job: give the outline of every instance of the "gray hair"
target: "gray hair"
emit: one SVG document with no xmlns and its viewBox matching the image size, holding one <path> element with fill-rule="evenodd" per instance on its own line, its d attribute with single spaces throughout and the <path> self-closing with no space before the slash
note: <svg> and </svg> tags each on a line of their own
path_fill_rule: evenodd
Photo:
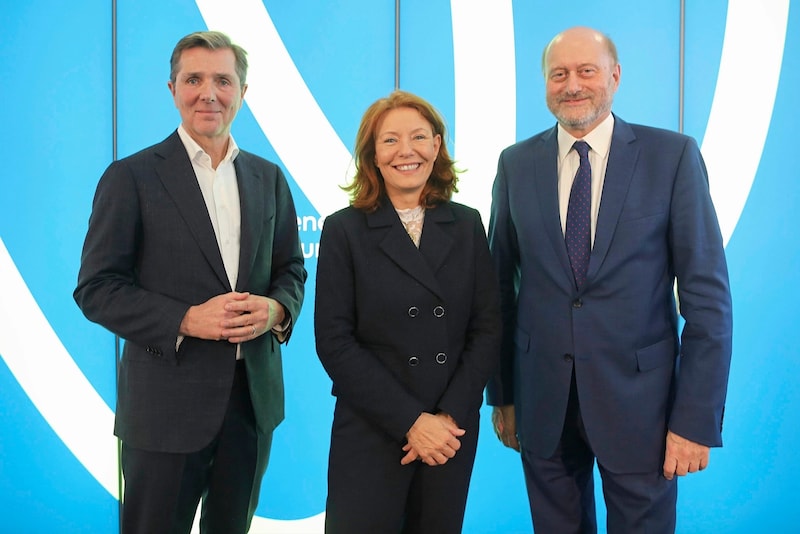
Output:
<svg viewBox="0 0 800 534">
<path fill-rule="evenodd" d="M 176 45 L 172 53 L 170 61 L 170 81 L 175 84 L 177 74 L 180 69 L 180 61 L 181 55 L 185 50 L 198 47 L 210 50 L 229 49 L 234 53 L 235 59 L 235 70 L 241 85 L 245 86 L 248 66 L 247 57 L 247 52 L 241 47 L 232 43 L 231 39 L 224 33 L 217 31 L 202 31 L 192 33 L 182 38 Z"/>
</svg>

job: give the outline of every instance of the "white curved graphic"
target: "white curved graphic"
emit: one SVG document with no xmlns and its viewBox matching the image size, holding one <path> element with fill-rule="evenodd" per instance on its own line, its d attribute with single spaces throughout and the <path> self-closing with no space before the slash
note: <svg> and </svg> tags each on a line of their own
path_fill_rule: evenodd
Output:
<svg viewBox="0 0 800 534">
<path fill-rule="evenodd" d="M 711 187 L 726 244 L 733 232 L 755 176 L 771 116 L 780 71 L 788 14 L 789 0 L 758 2 L 730 1 L 720 70 L 703 148 L 711 178 Z M 248 50 L 252 69 L 247 101 L 257 121 L 293 177 L 322 216 L 340 208 L 341 193 L 336 184 L 319 178 L 330 175 L 330 169 L 349 169 L 352 158 L 306 86 L 284 46 L 262 2 L 253 0 L 196 0 L 208 27 L 229 32 Z M 20 385 L 59 438 L 109 494 L 117 497 L 116 440 L 112 434 L 113 414 L 66 351 L 31 294 L 0 239 L 0 354 Z M 514 141 L 514 50 L 510 0 L 504 0 L 482 10 L 452 1 L 456 89 L 456 150 L 476 185 L 486 189 L 476 190 L 464 180 L 464 200 L 483 210 L 490 203 L 488 194 L 499 149 Z M 323 532 L 324 512 L 295 522 L 255 517 L 252 532 L 298 533 Z M 503 58 L 476 53 L 468 33 L 480 24 L 481 43 L 498 43 Z M 751 71 L 756 64 L 759 75 L 750 82 L 740 73 Z M 500 113 L 486 107 L 486 102 L 503 106 Z M 305 147 L 315 146 L 315 158 L 309 158 Z"/>
<path fill-rule="evenodd" d="M 728 4 L 727 18 L 718 78 L 702 148 L 702 152 L 708 168 L 711 193 L 717 213 L 723 238 L 726 245 L 732 235 L 745 204 L 757 171 L 769 127 L 779 80 L 788 20 L 789 0 L 772 0 L 756 2 L 749 0 L 731 0 Z M 742 75 L 749 71 L 753 76 Z"/>
<path fill-rule="evenodd" d="M 112 495 L 118 498 L 117 453 L 117 441 L 113 433 L 114 414 L 99 395 L 68 353 L 36 302 L 0 238 L 0 349 L 0 353 L 10 370 L 33 404 L 53 430 L 92 476 Z"/>
<path fill-rule="evenodd" d="M 465 171 L 460 175 L 458 201 L 479 209 L 485 225 L 488 225 L 491 200 L 491 189 L 498 156 L 503 149 L 516 141 L 516 79 L 513 13 L 511 0 L 496 0 L 492 2 L 468 2 L 461 0 L 451 0 L 451 10 L 454 54 L 455 100 L 454 156 L 458 167 Z"/>
<path fill-rule="evenodd" d="M 351 166 L 352 157 L 314 98 L 290 56 L 261 0 L 195 0 L 199 10 L 209 29 L 218 30 L 235 36 L 236 42 L 248 51 L 248 87 L 246 101 L 259 125 L 295 181 L 322 217 L 346 206 L 347 200 L 339 186 L 347 182 L 346 172 Z M 341 172 L 341 181 L 329 178 Z M 309 156 L 309 147 L 314 147 L 314 157 Z"/>
</svg>

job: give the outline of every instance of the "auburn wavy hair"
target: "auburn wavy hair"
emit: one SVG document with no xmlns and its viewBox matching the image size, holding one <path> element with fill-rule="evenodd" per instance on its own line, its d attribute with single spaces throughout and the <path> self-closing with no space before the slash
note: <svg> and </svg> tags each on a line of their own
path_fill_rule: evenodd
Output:
<svg viewBox="0 0 800 534">
<path fill-rule="evenodd" d="M 458 179 L 456 169 L 447 149 L 446 129 L 442 117 L 432 105 L 420 97 L 409 92 L 397 90 L 389 95 L 374 102 L 364 113 L 356 138 L 354 160 L 356 172 L 352 182 L 342 188 L 350 194 L 351 206 L 369 212 L 376 210 L 385 194 L 385 182 L 375 163 L 377 130 L 378 125 L 388 111 L 399 108 L 411 108 L 416 110 L 432 125 L 433 135 L 440 135 L 442 141 L 429 178 L 420 195 L 420 204 L 428 209 L 451 199 L 453 193 L 458 191 L 456 186 Z"/>
</svg>

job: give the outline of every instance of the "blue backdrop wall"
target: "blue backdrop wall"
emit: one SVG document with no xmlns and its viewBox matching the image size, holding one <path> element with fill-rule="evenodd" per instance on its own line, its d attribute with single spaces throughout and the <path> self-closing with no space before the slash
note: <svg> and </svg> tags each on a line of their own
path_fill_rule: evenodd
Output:
<svg viewBox="0 0 800 534">
<path fill-rule="evenodd" d="M 165 138 L 180 121 L 167 89 L 170 50 L 181 36 L 198 29 L 222 29 L 251 53 L 247 100 L 232 129 L 239 145 L 281 164 L 291 180 L 310 279 L 306 293 L 313 296 L 317 241 L 324 216 L 347 203 L 339 187 L 349 177 L 353 140 L 363 109 L 398 84 L 431 100 L 448 119 L 450 147 L 464 173 L 458 200 L 481 209 L 488 221 L 489 193 L 499 150 L 555 123 L 546 108 L 539 62 L 542 48 L 553 34 L 571 25 L 593 25 L 614 37 L 620 52 L 622 79 L 614 110 L 626 120 L 684 131 L 701 141 L 727 246 L 735 313 L 734 353 L 723 448 L 713 451 L 709 470 L 680 481 L 678 532 L 693 533 L 790 532 L 800 525 L 797 444 L 800 440 L 800 333 L 790 309 L 800 293 L 800 246 L 791 217 L 800 209 L 800 183 L 793 132 L 800 112 L 800 11 L 787 0 L 690 2 L 683 13 L 678 0 L 575 0 L 568 5 L 539 1 L 401 0 L 397 48 L 395 2 L 282 0 L 117 0 L 114 12 L 109 1 L 86 0 L 77 5 L 49 0 L 6 3 L 0 23 L 0 77 L 13 85 L 4 92 L 0 222 L 0 533 L 114 533 L 118 522 L 117 442 L 112 436 L 116 342 L 111 334 L 85 320 L 71 299 L 95 184 L 109 162 Z M 253 532 L 321 533 L 329 430 L 333 406 L 328 379 L 315 356 L 312 331 L 313 299 L 308 300 L 284 359 L 287 388 L 287 419 L 278 429 Z M 532 532 L 518 456 L 496 442 L 486 408 L 464 530 L 467 534 Z"/>
</svg>

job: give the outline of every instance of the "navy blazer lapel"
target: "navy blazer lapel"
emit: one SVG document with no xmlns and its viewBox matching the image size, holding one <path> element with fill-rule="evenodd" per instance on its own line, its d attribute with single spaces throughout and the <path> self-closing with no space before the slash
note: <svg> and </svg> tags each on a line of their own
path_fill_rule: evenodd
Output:
<svg viewBox="0 0 800 534">
<path fill-rule="evenodd" d="M 574 278 L 571 268 L 561 225 L 558 186 L 558 142 L 557 127 L 553 127 L 550 131 L 543 133 L 534 149 L 532 176 L 536 177 L 536 197 L 539 202 L 546 234 L 550 240 L 555 254 L 562 268 L 568 283 L 574 286 Z"/>
<path fill-rule="evenodd" d="M 453 238 L 444 230 L 443 226 L 454 221 L 454 216 L 451 208 L 449 204 L 442 204 L 431 209 L 426 210 L 424 223 L 420 245 L 420 251 L 434 273 L 437 272 L 449 254 L 454 244 Z"/>
<path fill-rule="evenodd" d="M 157 160 L 155 166 L 156 173 L 175 204 L 202 252 L 220 280 L 226 287 L 230 286 L 214 231 L 203 196 L 186 150 L 176 131 L 155 149 Z"/>
<path fill-rule="evenodd" d="M 264 226 L 260 222 L 264 220 L 265 207 L 265 182 L 255 167 L 251 164 L 247 154 L 240 151 L 234 162 L 237 178 L 240 199 L 241 213 L 241 226 L 239 270 L 237 280 L 237 289 L 246 287 L 252 270 Z"/>
<path fill-rule="evenodd" d="M 639 152 L 635 135 L 627 123 L 615 116 L 615 120 L 598 216 L 595 233 L 595 237 L 587 273 L 587 285 L 591 282 L 602 264 L 608 252 L 634 172 Z"/>
<path fill-rule="evenodd" d="M 400 268 L 436 294 L 442 296 L 441 289 L 432 269 L 423 255 L 416 247 L 405 230 L 391 202 L 384 198 L 376 211 L 367 215 L 367 224 L 372 229 L 385 228 L 386 232 L 379 244 L 380 249 Z M 423 236 L 427 231 L 428 221 L 426 220 L 423 229 Z M 426 211 L 426 218 L 430 215 Z M 427 238 L 422 237 L 422 242 Z"/>
</svg>

